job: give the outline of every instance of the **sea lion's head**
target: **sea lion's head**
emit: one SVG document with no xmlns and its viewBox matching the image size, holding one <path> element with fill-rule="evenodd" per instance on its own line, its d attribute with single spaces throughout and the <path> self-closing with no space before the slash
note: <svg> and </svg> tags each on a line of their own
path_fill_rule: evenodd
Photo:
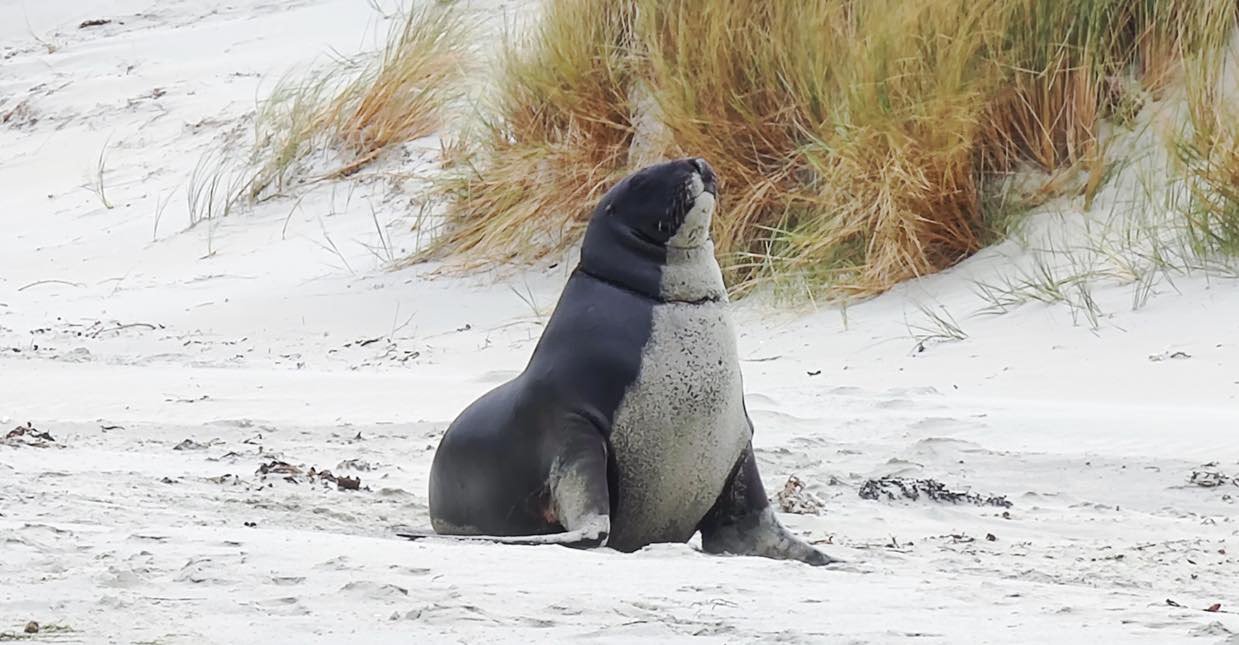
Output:
<svg viewBox="0 0 1239 645">
<path fill-rule="evenodd" d="M 660 300 L 717 300 L 725 298 L 721 276 L 713 254 L 710 227 L 717 200 L 717 177 L 705 159 L 690 157 L 651 165 L 629 175 L 606 192 L 593 212 L 581 249 L 581 268 L 587 273 Z"/>
<path fill-rule="evenodd" d="M 655 246 L 685 248 L 701 246 L 709 237 L 709 228 L 717 197 L 717 179 L 713 170 L 705 160 L 700 158 L 683 158 L 646 167 L 624 178 L 606 193 L 595 210 L 593 219 L 610 219 L 630 230 L 637 238 Z"/>
</svg>

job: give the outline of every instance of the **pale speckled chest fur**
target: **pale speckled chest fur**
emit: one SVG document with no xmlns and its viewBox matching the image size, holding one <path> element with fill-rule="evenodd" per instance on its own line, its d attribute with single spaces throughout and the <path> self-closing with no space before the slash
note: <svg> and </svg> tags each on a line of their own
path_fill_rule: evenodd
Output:
<svg viewBox="0 0 1239 645">
<path fill-rule="evenodd" d="M 667 541 L 684 541 L 692 536 L 701 517 L 711 508 L 752 434 L 744 411 L 742 383 L 736 341 L 722 279 L 710 242 L 690 250 L 672 250 L 662 284 L 663 294 L 669 301 L 654 306 L 651 337 L 643 353 L 638 378 L 627 390 L 614 419 L 611 440 L 617 467 L 618 500 L 612 526 L 611 545 L 620 547 Z M 694 303 L 707 296 L 715 300 Z"/>
<path fill-rule="evenodd" d="M 722 303 L 696 305 L 677 303 L 655 307 L 652 334 L 637 381 L 628 391 L 615 418 L 611 440 L 618 469 L 618 498 L 611 539 L 613 545 L 687 540 L 695 530 L 697 522 L 715 502 L 728 475 L 748 441 L 750 432 L 743 410 L 741 381 L 733 331 Z"/>
</svg>

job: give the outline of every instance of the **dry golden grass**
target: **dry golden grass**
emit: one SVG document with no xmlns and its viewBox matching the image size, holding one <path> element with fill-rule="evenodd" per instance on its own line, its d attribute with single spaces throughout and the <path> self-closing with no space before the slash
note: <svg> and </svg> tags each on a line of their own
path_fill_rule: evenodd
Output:
<svg viewBox="0 0 1239 645">
<path fill-rule="evenodd" d="M 374 67 L 366 71 L 332 102 L 330 111 L 339 115 L 335 135 L 341 144 L 352 153 L 352 159 L 331 174 L 337 176 L 351 174 L 393 146 L 431 134 L 443 125 L 443 109 L 457 94 L 454 85 L 465 65 L 463 45 L 466 39 L 464 25 L 456 13 L 427 5 L 421 9 L 412 11 L 392 31 L 382 57 Z"/>
<path fill-rule="evenodd" d="M 452 164 L 455 171 L 436 188 L 451 199 L 451 224 L 414 261 L 449 251 L 481 263 L 533 261 L 563 248 L 574 239 L 589 207 L 621 173 L 632 136 L 628 91 L 632 81 L 633 60 L 628 44 L 631 32 L 631 6 L 611 0 L 552 0 L 546 4 L 542 21 L 531 36 L 506 43 L 495 112 L 499 118 L 484 125 L 479 143 Z"/>
<path fill-rule="evenodd" d="M 679 152 L 705 156 L 719 169 L 725 210 L 714 231 L 720 256 L 734 283 L 741 288 L 756 280 L 791 277 L 813 284 L 827 283 L 850 292 L 866 293 L 951 263 L 978 248 L 975 178 L 972 165 L 977 110 L 985 96 L 979 68 L 990 34 L 993 9 L 985 3 L 876 1 L 872 2 L 736 3 L 701 6 L 687 1 L 642 5 L 652 82 Z"/>
<path fill-rule="evenodd" d="M 342 60 L 303 79 L 281 81 L 261 107 L 256 120 L 256 145 L 250 160 L 256 169 L 249 190 L 251 198 L 284 191 L 291 182 L 338 178 L 355 173 L 393 147 L 433 133 L 444 125 L 444 108 L 460 95 L 456 85 L 465 68 L 469 29 L 458 12 L 427 3 L 404 14 L 394 21 L 381 52 L 372 59 Z M 337 153 L 335 166 L 310 178 L 304 163 L 311 155 L 327 149 Z"/>
<path fill-rule="evenodd" d="M 1228 255 L 1239 255 L 1239 146 L 1234 130 L 1207 140 L 1196 139 L 1194 143 L 1203 147 L 1190 147 L 1184 150 L 1189 169 L 1190 205 L 1187 210 L 1189 231 L 1194 249 L 1198 255 L 1207 256 L 1217 253 Z"/>
<path fill-rule="evenodd" d="M 1116 111 L 1125 97 L 1122 81 L 1133 74 L 1145 89 L 1158 95 L 1176 71 L 1182 55 L 1215 44 L 1217 20 L 1228 7 L 1233 15 L 1234 3 L 1229 0 L 1060 0 L 1053 2 L 1010 2 L 1005 31 L 1010 34 L 997 63 L 1005 69 L 1006 87 L 1001 87 L 988 108 L 986 138 L 992 167 L 1008 168 L 1013 160 L 1031 161 L 1048 172 L 1095 157 L 1100 120 Z"/>
<path fill-rule="evenodd" d="M 1210 27 L 1203 30 L 1204 46 L 1198 47 L 1186 74 L 1188 121 L 1184 132 L 1173 141 L 1175 151 L 1183 166 L 1188 197 L 1184 210 L 1190 243 L 1195 254 L 1207 257 L 1214 254 L 1239 255 L 1239 106 L 1239 61 L 1234 50 L 1224 46 L 1231 36 L 1230 27 L 1234 18 L 1235 7 L 1204 7 L 1194 19 Z"/>
<path fill-rule="evenodd" d="M 628 171 L 635 124 L 649 116 L 633 100 L 634 88 L 651 92 L 666 137 L 658 140 L 662 155 L 703 155 L 720 171 L 722 206 L 714 231 L 719 257 L 734 288 L 741 291 L 765 282 L 860 295 L 875 293 L 906 279 L 946 268 L 980 248 L 996 225 L 984 199 L 987 182 L 1028 163 L 1050 174 L 1085 172 L 1084 192 L 1096 191 L 1107 173 L 1099 142 L 1099 122 L 1121 110 L 1130 98 L 1119 79 L 1130 78 L 1152 91 L 1162 87 L 1181 59 L 1216 41 L 1203 32 L 1233 23 L 1235 0 L 924 0 L 840 0 L 697 2 L 689 0 L 549 0 L 540 30 L 509 53 L 494 121 L 470 158 L 447 182 L 448 222 L 430 251 L 484 263 L 533 260 L 573 242 L 588 209 L 610 182 Z M 1042 199 L 1067 182 L 1054 178 L 1021 203 Z"/>
</svg>

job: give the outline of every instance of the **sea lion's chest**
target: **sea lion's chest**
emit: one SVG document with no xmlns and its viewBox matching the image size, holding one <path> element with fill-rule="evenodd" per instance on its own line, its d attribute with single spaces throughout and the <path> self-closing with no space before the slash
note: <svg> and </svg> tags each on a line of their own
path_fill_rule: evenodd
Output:
<svg viewBox="0 0 1239 645">
<path fill-rule="evenodd" d="M 752 434 L 744 411 L 742 385 L 734 330 L 725 303 L 662 303 L 654 306 L 650 338 L 642 354 L 637 380 L 628 387 L 614 417 L 611 439 L 617 470 L 617 505 L 613 519 L 611 544 L 617 548 L 637 548 L 651 542 L 686 541 L 694 532 L 698 522 L 713 504 Z"/>
</svg>

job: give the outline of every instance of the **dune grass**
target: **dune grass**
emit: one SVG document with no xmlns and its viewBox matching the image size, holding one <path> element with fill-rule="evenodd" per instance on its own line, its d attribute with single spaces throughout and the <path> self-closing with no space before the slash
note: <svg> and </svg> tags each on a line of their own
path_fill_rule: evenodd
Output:
<svg viewBox="0 0 1239 645">
<path fill-rule="evenodd" d="M 531 35 L 520 37 L 507 33 L 492 113 L 498 116 L 483 123 L 476 138 L 458 152 L 450 173 L 440 180 L 435 190 L 448 196 L 452 205 L 451 222 L 414 260 L 432 257 L 449 250 L 477 263 L 531 262 L 562 249 L 579 233 L 583 211 L 622 173 L 633 134 L 629 89 L 635 81 L 631 43 L 633 7 L 613 0 L 563 0 L 548 2 L 541 21 Z"/>
<path fill-rule="evenodd" d="M 1208 132 L 1199 131 L 1181 142 L 1180 154 L 1187 167 L 1190 200 L 1185 212 L 1194 249 L 1200 256 L 1215 253 L 1239 256 L 1239 147 L 1233 123 L 1239 116 L 1231 110 L 1222 110 L 1221 114 L 1229 112 L 1229 122 Z"/>
<path fill-rule="evenodd" d="M 1192 250 L 1199 256 L 1220 255 L 1239 256 L 1239 106 L 1239 61 L 1234 48 L 1224 47 L 1225 39 L 1232 37 L 1231 32 L 1216 28 L 1205 38 L 1212 37 L 1198 51 L 1186 77 L 1188 118 L 1183 132 L 1174 141 L 1176 156 L 1183 165 L 1187 195 L 1184 211 Z M 1225 27 L 1231 16 L 1223 9 L 1210 13 L 1202 12 L 1200 20 Z"/>
<path fill-rule="evenodd" d="M 441 187 L 449 199 L 446 224 L 423 257 L 452 255 L 469 263 L 530 262 L 574 243 L 593 202 L 613 180 L 633 169 L 633 147 L 654 145 L 659 156 L 703 155 L 719 170 L 724 201 L 713 231 L 720 260 L 736 292 L 766 283 L 846 295 L 871 295 L 903 280 L 948 267 L 982 247 L 1020 209 L 1070 189 L 1090 196 L 1109 176 L 1100 123 L 1137 110 L 1142 94 L 1160 91 L 1185 57 L 1190 60 L 1234 25 L 1234 0 L 1005 0 L 993 3 L 964 0 L 842 0 L 695 2 L 687 0 L 547 0 L 541 24 L 527 40 L 508 43 L 492 120 Z M 1045 173 L 1045 183 L 995 202 L 993 189 L 1012 173 L 1027 167 Z M 646 141 L 641 125 L 656 118 L 660 135 Z M 1082 181 L 1061 181 L 1063 175 L 1083 175 Z"/>
<path fill-rule="evenodd" d="M 879 290 L 909 275 L 929 272 L 979 249 L 977 213 L 968 206 L 976 201 L 976 178 L 972 165 L 977 112 L 984 98 L 984 52 L 995 43 L 993 8 L 985 4 L 880 2 L 736 3 L 699 8 L 685 1 L 643 6 L 651 73 L 663 114 L 679 150 L 705 156 L 719 169 L 726 209 L 714 231 L 721 257 L 734 282 L 771 277 L 796 277 L 858 293 Z M 698 37 L 714 46 L 697 46 Z"/>
<path fill-rule="evenodd" d="M 427 2 L 394 18 L 383 48 L 372 57 L 355 60 L 339 59 L 327 67 L 302 78 L 283 80 L 263 103 L 255 120 L 255 146 L 250 159 L 256 169 L 249 196 L 258 198 L 269 192 L 281 192 L 293 181 L 340 178 L 355 173 L 393 147 L 433 133 L 444 124 L 444 108 L 461 95 L 456 84 L 466 66 L 467 26 L 459 13 Z M 336 157 L 333 166 L 311 175 L 303 164 L 315 151 L 332 150 Z"/>
<path fill-rule="evenodd" d="M 468 53 L 470 26 L 460 12 L 440 3 L 422 3 L 409 10 L 394 14 L 382 46 L 376 51 L 350 58 L 334 57 L 330 63 L 307 74 L 287 74 L 259 104 L 255 112 L 252 145 L 247 151 L 229 142 L 204 154 L 187 182 L 190 227 L 234 213 L 246 204 L 290 193 L 299 186 L 352 175 L 397 146 L 437 132 L 445 124 L 447 107 L 462 94 L 458 83 L 469 68 Z"/>
</svg>

